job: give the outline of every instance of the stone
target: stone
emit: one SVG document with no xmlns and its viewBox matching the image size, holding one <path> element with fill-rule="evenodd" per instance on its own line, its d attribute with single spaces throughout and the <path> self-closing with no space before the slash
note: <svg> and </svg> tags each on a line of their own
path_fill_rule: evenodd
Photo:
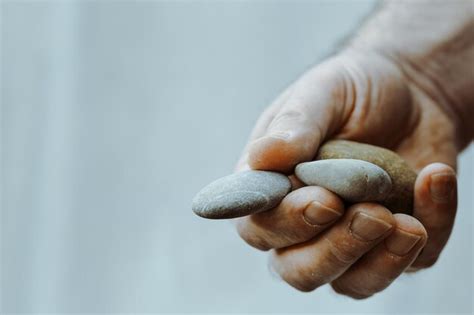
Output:
<svg viewBox="0 0 474 315">
<path fill-rule="evenodd" d="M 381 203 L 394 213 L 403 213 L 412 214 L 413 208 L 414 184 L 417 176 L 414 170 L 397 154 L 390 150 L 376 146 L 362 143 L 344 140 L 333 140 L 327 142 L 321 146 L 316 157 L 317 160 L 336 159 L 357 159 L 366 161 L 374 164 L 380 167 L 386 171 L 390 177 L 392 182 L 392 188 L 385 200 Z"/>
<path fill-rule="evenodd" d="M 276 207 L 291 189 L 291 183 L 287 176 L 274 172 L 250 170 L 233 174 L 216 180 L 205 187 L 195 196 L 192 206 L 193 211 L 198 215 L 205 218 L 214 219 L 226 219 L 244 216 L 268 210 Z"/>
<path fill-rule="evenodd" d="M 330 159 L 308 162 L 298 164 L 295 170 L 295 174 L 304 184 L 323 187 L 335 193 L 348 202 L 384 201 L 392 188 L 391 178 L 383 169 L 376 165 L 362 160 L 352 159 Z"/>
</svg>

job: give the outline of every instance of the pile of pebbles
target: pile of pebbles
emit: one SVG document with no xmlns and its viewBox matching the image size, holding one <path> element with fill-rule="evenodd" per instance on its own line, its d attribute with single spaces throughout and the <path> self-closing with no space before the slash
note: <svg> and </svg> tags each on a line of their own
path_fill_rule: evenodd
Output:
<svg viewBox="0 0 474 315">
<path fill-rule="evenodd" d="M 315 161 L 300 163 L 295 168 L 295 176 L 305 184 L 323 187 L 335 193 L 349 203 L 373 201 L 381 203 L 394 213 L 411 213 L 413 206 L 413 192 L 416 174 L 399 155 L 387 149 L 371 145 L 345 140 L 334 140 L 326 143 L 320 148 Z M 193 211 L 199 216 L 210 219 L 226 219 L 244 216 L 272 209 L 278 205 L 281 201 L 291 190 L 291 183 L 287 176 L 276 172 L 250 170 L 233 174 L 219 179 L 206 186 L 195 196 L 192 206 Z"/>
</svg>

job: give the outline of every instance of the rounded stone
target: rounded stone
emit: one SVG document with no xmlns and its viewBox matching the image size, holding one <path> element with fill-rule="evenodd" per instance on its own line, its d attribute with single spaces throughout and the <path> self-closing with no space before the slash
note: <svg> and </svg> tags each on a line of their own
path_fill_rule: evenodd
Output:
<svg viewBox="0 0 474 315">
<path fill-rule="evenodd" d="M 392 182 L 392 188 L 390 192 L 382 203 L 390 210 L 395 213 L 404 213 L 411 214 L 413 210 L 414 185 L 417 176 L 413 169 L 396 153 L 390 150 L 376 146 L 362 143 L 344 140 L 333 140 L 327 142 L 320 147 L 316 159 L 320 160 L 331 159 L 357 159 L 366 161 L 374 164 L 380 167 L 386 171 L 390 177 Z"/>
<path fill-rule="evenodd" d="M 330 159 L 301 163 L 295 168 L 295 175 L 303 182 L 307 185 L 313 185 L 323 187 L 335 193 L 347 201 L 352 202 L 377 201 L 384 201 L 392 188 L 392 183 L 389 175 L 381 168 L 374 164 L 362 160 L 352 159 Z"/>
<path fill-rule="evenodd" d="M 273 172 L 251 170 L 237 173 L 218 179 L 205 187 L 197 194 L 193 200 L 192 207 L 193 211 L 198 215 L 205 218 L 214 219 L 225 219 L 239 217 L 256 213 L 268 210 L 277 206 L 291 189 L 291 183 L 285 175 Z"/>
</svg>

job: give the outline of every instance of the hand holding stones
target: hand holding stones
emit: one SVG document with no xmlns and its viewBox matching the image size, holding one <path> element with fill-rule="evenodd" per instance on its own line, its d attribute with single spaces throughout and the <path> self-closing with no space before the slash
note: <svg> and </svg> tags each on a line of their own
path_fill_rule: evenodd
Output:
<svg viewBox="0 0 474 315">
<path fill-rule="evenodd" d="M 406 163 L 402 158 L 392 151 L 376 146 L 344 140 L 332 140 L 321 146 L 315 161 L 298 164 L 295 169 L 295 176 L 307 185 L 315 185 L 323 187 L 335 193 L 348 202 L 352 203 L 369 201 L 380 202 L 393 212 L 411 213 L 413 205 L 413 192 L 416 174 Z M 252 170 L 237 173 L 218 179 L 202 189 L 194 198 L 192 207 L 194 212 L 201 217 L 212 219 L 223 219 L 239 217 L 268 210 L 274 208 L 291 191 L 291 183 L 285 175 L 274 172 Z"/>
</svg>

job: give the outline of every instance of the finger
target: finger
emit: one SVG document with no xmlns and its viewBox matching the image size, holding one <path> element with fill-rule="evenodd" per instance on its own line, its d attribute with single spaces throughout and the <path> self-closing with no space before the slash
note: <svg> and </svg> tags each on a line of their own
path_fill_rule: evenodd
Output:
<svg viewBox="0 0 474 315">
<path fill-rule="evenodd" d="M 309 240 L 328 227 L 343 215 L 344 211 L 344 205 L 341 199 L 333 193 L 323 188 L 314 186 L 308 186 L 296 190 L 287 195 L 282 201 L 277 208 L 238 219 L 237 224 L 237 229 L 240 235 L 246 242 L 252 246 L 262 250 L 267 250 L 273 248 L 280 248 L 303 242 Z"/>
<path fill-rule="evenodd" d="M 268 127 L 264 136 L 253 142 L 249 147 L 249 157 L 248 161 L 251 168 L 256 169 L 279 171 L 289 173 L 297 163 L 309 160 L 313 158 L 322 140 L 340 126 L 350 112 L 350 107 L 353 103 L 347 96 L 352 93 L 347 92 L 348 87 L 353 87 L 348 82 L 348 76 L 344 67 L 334 58 L 313 69 L 294 83 L 285 102 Z"/>
<path fill-rule="evenodd" d="M 426 243 L 427 235 L 426 231 L 421 223 L 413 217 L 403 214 L 395 214 L 394 216 L 396 227 L 392 233 L 382 242 L 353 265 L 343 274 L 331 283 L 332 286 L 336 292 L 358 299 L 365 298 L 383 290 L 391 284 L 403 271 L 407 269 L 416 258 L 418 254 Z"/>
<path fill-rule="evenodd" d="M 247 163 L 249 145 L 255 140 L 263 136 L 266 132 L 269 125 L 273 120 L 275 116 L 278 112 L 290 94 L 291 86 L 290 86 L 268 107 L 265 109 L 258 119 L 252 131 L 247 144 L 244 149 L 236 167 L 236 171 L 246 170 L 250 168 Z"/>
<path fill-rule="evenodd" d="M 436 261 L 447 242 L 451 233 L 456 213 L 457 203 L 457 183 L 455 171 L 450 166 L 440 163 L 434 163 L 425 167 L 418 175 L 415 185 L 415 196 L 414 211 L 413 215 L 421 222 L 426 229 L 428 234 L 428 240 L 426 245 L 421 254 L 412 265 L 413 268 L 425 268 L 433 265 Z"/>
<path fill-rule="evenodd" d="M 390 234 L 395 223 L 391 212 L 381 205 L 370 203 L 361 203 L 350 207 L 344 217 L 326 231 L 311 241 L 274 251 L 271 260 L 272 267 L 284 280 L 297 289 L 304 291 L 310 291 L 337 278 L 343 273 L 364 254 Z"/>
<path fill-rule="evenodd" d="M 370 64 L 366 61 L 368 57 L 352 51 L 339 55 L 314 68 L 295 83 L 288 98 L 269 126 L 264 136 L 256 140 L 249 148 L 249 164 L 250 168 L 290 172 L 296 164 L 313 158 L 321 142 L 330 137 L 340 138 L 393 147 L 400 142 L 402 138 L 414 130 L 419 114 L 413 103 L 403 75 L 395 65 L 377 54 L 371 55 Z"/>
</svg>

